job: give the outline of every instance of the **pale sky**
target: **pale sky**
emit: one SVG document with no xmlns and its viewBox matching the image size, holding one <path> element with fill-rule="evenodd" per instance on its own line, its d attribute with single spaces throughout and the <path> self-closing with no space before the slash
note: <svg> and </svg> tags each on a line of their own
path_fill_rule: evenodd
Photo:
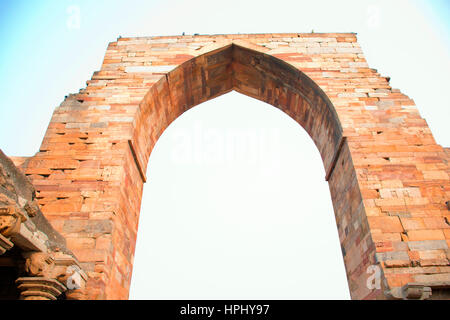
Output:
<svg viewBox="0 0 450 320">
<path fill-rule="evenodd" d="M 162 135 L 151 155 L 144 193 L 130 299 L 217 299 L 348 299 L 349 295 L 329 191 L 319 153 L 305 131 L 289 117 L 273 107 L 234 92 L 195 107 L 178 118 Z M 7 155 L 30 156 L 37 152 L 54 109 L 63 101 L 65 95 L 77 92 L 100 66 L 108 43 L 120 36 L 139 36 L 193 34 L 307 32 L 356 32 L 370 67 L 391 78 L 391 85 L 414 99 L 422 116 L 426 119 L 438 143 L 450 147 L 448 80 L 450 68 L 450 13 L 448 1 L 283 1 L 152 1 L 0 1 L 0 35 L 4 43 L 0 54 L 1 89 L 0 112 L 0 147 Z"/>
</svg>

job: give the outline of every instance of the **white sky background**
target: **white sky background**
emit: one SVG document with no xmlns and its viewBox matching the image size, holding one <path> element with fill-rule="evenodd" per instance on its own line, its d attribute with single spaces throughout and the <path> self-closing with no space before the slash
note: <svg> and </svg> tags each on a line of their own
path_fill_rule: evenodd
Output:
<svg viewBox="0 0 450 320">
<path fill-rule="evenodd" d="M 286 115 L 273 107 L 233 92 L 203 104 L 182 115 L 163 134 L 151 155 L 144 192 L 131 294 L 130 299 L 213 299 L 217 298 L 280 299 L 345 299 L 349 296 L 328 187 L 318 151 L 304 130 Z M 108 43 L 120 36 L 238 33 L 305 32 L 355 32 L 370 66 L 391 79 L 391 85 L 414 99 L 422 115 L 428 122 L 438 143 L 450 147 L 448 77 L 450 69 L 448 7 L 445 1 L 217 1 L 126 1 L 92 1 L 43 1 L 38 4 L 25 1 L 4 1 L 0 3 L 0 34 L 4 42 L 0 56 L 0 91 L 0 148 L 8 155 L 30 156 L 37 152 L 54 109 L 68 93 L 77 92 L 100 66 Z M 249 136 L 240 139 L 249 145 L 238 153 L 239 143 L 221 144 L 219 139 L 234 136 L 244 137 L 247 131 Z"/>
</svg>

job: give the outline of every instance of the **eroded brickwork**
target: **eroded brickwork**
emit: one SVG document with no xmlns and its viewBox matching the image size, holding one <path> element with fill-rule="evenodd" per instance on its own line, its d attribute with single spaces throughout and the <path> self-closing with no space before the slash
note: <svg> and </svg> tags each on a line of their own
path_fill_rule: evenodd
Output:
<svg viewBox="0 0 450 320">
<path fill-rule="evenodd" d="M 302 125 L 314 141 L 321 154 L 329 183 L 352 299 L 377 299 L 413 296 L 416 288 L 406 286 L 413 283 L 443 288 L 450 284 L 449 248 L 450 242 L 450 214 L 445 202 L 450 199 L 448 151 L 437 145 L 430 130 L 411 99 L 389 85 L 389 79 L 382 76 L 368 66 L 355 34 L 315 34 L 269 34 L 120 38 L 109 45 L 101 68 L 78 94 L 71 95 L 55 110 L 39 152 L 22 163 L 22 167 L 36 188 L 38 200 L 42 210 L 55 229 L 65 236 L 68 246 L 77 257 L 88 275 L 87 290 L 90 299 L 127 299 L 130 285 L 142 192 L 149 155 L 158 138 L 166 127 L 183 112 L 200 103 L 233 90 L 269 103 L 281 109 Z M 380 288 L 367 287 L 367 268 L 372 265 L 379 266 L 383 280 Z"/>
<path fill-rule="evenodd" d="M 0 281 L 1 285 L 0 294 L 0 300 L 18 299 L 33 300 L 79 299 L 84 297 L 84 285 L 87 278 L 73 254 L 67 247 L 64 237 L 54 230 L 42 213 L 36 200 L 36 193 L 34 187 L 17 166 L 26 163 L 27 158 L 14 158 L 14 162 L 0 151 Z"/>
</svg>

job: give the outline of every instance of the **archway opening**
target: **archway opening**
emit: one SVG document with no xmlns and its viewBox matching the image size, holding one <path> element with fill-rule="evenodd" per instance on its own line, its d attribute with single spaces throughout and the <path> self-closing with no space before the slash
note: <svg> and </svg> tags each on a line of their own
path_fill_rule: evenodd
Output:
<svg viewBox="0 0 450 320">
<path fill-rule="evenodd" d="M 163 133 L 152 151 L 147 172 L 148 181 L 144 189 L 130 295 L 130 299 L 349 299 L 349 293 L 328 184 L 324 180 L 325 170 L 319 152 L 310 137 L 298 123 L 277 108 L 234 92 L 201 104 L 178 117 Z"/>
<path fill-rule="evenodd" d="M 134 123 L 133 137 L 132 141 L 135 151 L 135 156 L 143 176 L 151 152 L 157 140 L 172 121 L 192 107 L 229 92 L 233 90 L 275 106 L 290 116 L 303 127 L 312 139 L 320 153 L 328 180 L 335 167 L 337 158 L 345 139 L 342 134 L 343 130 L 338 116 L 334 107 L 327 96 L 316 83 L 298 69 L 275 57 L 264 53 L 234 44 L 230 44 L 210 51 L 186 61 L 160 79 L 157 83 L 152 85 L 142 101 Z M 149 136 L 141 133 L 147 132 Z"/>
</svg>

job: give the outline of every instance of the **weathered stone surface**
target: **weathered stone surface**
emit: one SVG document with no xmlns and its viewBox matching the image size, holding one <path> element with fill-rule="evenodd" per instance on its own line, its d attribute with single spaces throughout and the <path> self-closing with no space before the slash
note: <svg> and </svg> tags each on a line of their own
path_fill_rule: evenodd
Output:
<svg viewBox="0 0 450 320">
<path fill-rule="evenodd" d="M 415 251 L 420 250 L 429 250 L 448 249 L 448 245 L 446 241 L 444 240 L 427 240 L 425 241 L 411 241 L 407 242 L 407 244 L 410 249 L 411 250 Z"/>
<path fill-rule="evenodd" d="M 81 264 L 88 267 L 87 299 L 124 299 L 128 297 L 142 191 L 148 159 L 157 140 L 167 126 L 183 112 L 196 105 L 233 90 L 274 105 L 296 120 L 311 136 L 321 155 L 329 184 L 351 295 L 355 299 L 379 299 L 397 297 L 429 297 L 428 286 L 407 286 L 415 281 L 448 281 L 447 258 L 435 250 L 445 250 L 444 243 L 450 246 L 450 216 L 447 202 L 450 197 L 449 167 L 450 151 L 437 145 L 426 123 L 410 98 L 390 86 L 389 79 L 369 68 L 354 33 L 295 34 L 263 34 L 121 38 L 109 44 L 102 67 L 79 93 L 68 96 L 55 112 L 38 153 L 25 161 L 17 160 L 36 188 L 36 199 L 55 230 L 68 237 L 70 247 L 79 257 Z M 367 285 L 368 271 L 373 265 L 382 269 L 382 288 L 371 289 Z"/>
<path fill-rule="evenodd" d="M 67 289 L 61 283 L 56 280 L 48 278 L 42 277 L 31 277 L 27 278 L 23 277 L 24 278 L 19 278 L 16 282 L 21 293 L 20 300 L 55 300 Z"/>
<path fill-rule="evenodd" d="M 57 232 L 43 215 L 36 200 L 36 194 L 33 186 L 24 175 L 17 169 L 12 161 L 0 151 L 0 231 L 3 236 L 14 240 L 15 243 L 24 245 L 22 249 L 37 250 L 57 250 L 71 254 L 70 250 L 67 249 L 64 237 Z"/>
<path fill-rule="evenodd" d="M 0 254 L 4 254 L 14 246 L 16 253 L 9 256 L 9 260 L 16 261 L 11 265 L 18 267 L 17 273 L 22 275 L 16 282 L 21 293 L 21 299 L 34 300 L 39 299 L 54 300 L 64 292 L 75 288 L 79 290 L 83 289 L 87 277 L 81 268 L 73 253 L 67 249 L 65 239 L 51 225 L 43 215 L 37 202 L 35 189 L 22 172 L 0 150 Z M 60 164 L 63 168 L 69 166 L 66 164 Z M 19 252 L 22 257 L 17 257 Z M 4 282 L 9 282 L 5 277 Z M 0 278 L 4 275 L 0 274 Z"/>
</svg>

